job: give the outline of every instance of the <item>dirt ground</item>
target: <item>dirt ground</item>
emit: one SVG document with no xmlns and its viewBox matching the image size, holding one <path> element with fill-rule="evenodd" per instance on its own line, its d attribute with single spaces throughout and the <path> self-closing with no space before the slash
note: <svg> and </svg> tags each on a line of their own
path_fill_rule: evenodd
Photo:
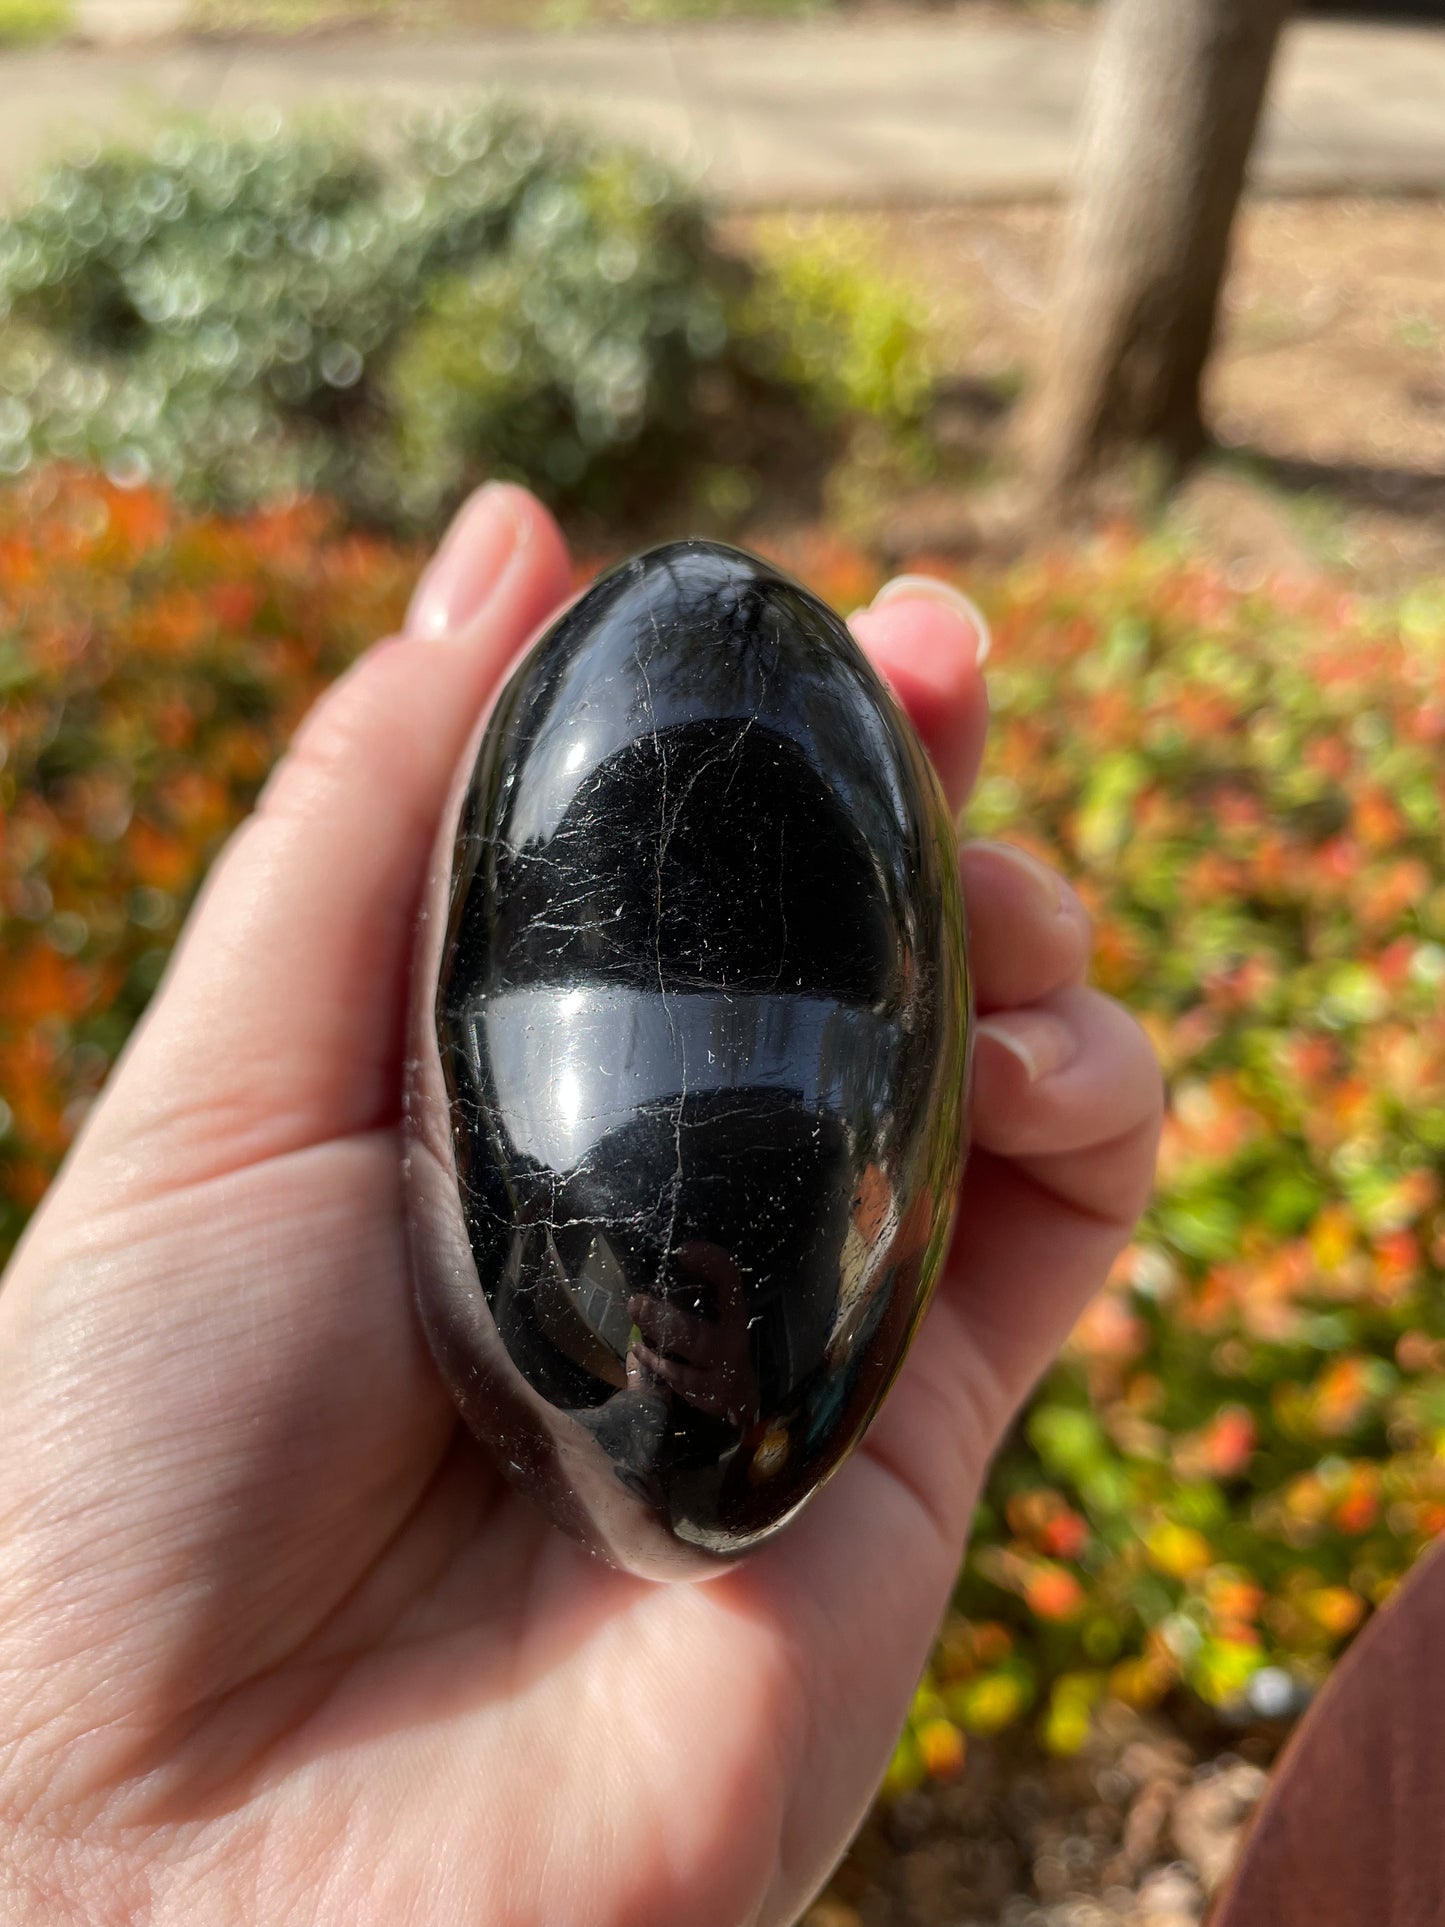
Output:
<svg viewBox="0 0 1445 1927">
<path fill-rule="evenodd" d="M 1388 591 L 1445 569 L 1445 201 L 1254 200 L 1243 211 L 1209 391 L 1209 411 L 1220 447 L 1169 508 L 1168 517 L 1235 565 L 1294 574 L 1343 569 L 1371 588 Z M 843 227 L 847 241 L 924 295 L 963 437 L 974 436 L 984 452 L 1006 429 L 1007 401 L 1022 387 L 1043 345 L 1052 261 L 1062 216 L 1056 206 L 1011 206 L 863 214 L 768 216 L 730 224 L 740 242 L 768 223 L 815 235 Z M 950 505 L 922 500 L 900 509 L 899 549 L 948 546 Z"/>
<path fill-rule="evenodd" d="M 1247 1822 L 1265 1788 L 1278 1737 L 1256 1732 L 1227 1747 L 1193 1745 L 1163 1723 L 1111 1709 L 1085 1753 L 1068 1760 L 1044 1760 L 1022 1735 L 973 1745 L 957 1781 L 914 1792 L 872 1815 L 826 1894 L 806 1915 L 801 1927 L 1195 1927 L 1233 1865 Z"/>
</svg>

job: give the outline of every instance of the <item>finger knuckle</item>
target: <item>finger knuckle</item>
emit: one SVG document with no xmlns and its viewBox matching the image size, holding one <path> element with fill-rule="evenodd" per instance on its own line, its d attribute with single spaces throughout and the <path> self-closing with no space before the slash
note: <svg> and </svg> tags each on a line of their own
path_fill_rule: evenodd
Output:
<svg viewBox="0 0 1445 1927">
<path fill-rule="evenodd" d="M 385 673 L 389 652 L 384 645 L 355 666 L 306 716 L 257 803 L 258 817 L 305 814 L 329 797 L 377 734 L 397 727 L 394 677 Z"/>
</svg>

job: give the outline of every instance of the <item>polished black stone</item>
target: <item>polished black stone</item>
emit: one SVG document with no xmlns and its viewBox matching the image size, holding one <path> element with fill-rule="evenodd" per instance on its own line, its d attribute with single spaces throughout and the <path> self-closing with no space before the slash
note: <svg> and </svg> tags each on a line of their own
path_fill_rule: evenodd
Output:
<svg viewBox="0 0 1445 1927">
<path fill-rule="evenodd" d="M 902 1360 L 946 1247 L 963 1153 L 971 1016 L 953 826 L 933 772 L 909 724 L 838 618 L 809 593 L 759 560 L 720 545 L 687 541 L 651 551 L 601 580 L 542 637 L 505 687 L 460 783 L 420 936 L 409 1109 L 408 1188 L 419 1301 L 431 1344 L 466 1419 L 559 1523 L 626 1568 L 663 1575 L 745 1551 L 789 1517 L 857 1442 Z"/>
</svg>

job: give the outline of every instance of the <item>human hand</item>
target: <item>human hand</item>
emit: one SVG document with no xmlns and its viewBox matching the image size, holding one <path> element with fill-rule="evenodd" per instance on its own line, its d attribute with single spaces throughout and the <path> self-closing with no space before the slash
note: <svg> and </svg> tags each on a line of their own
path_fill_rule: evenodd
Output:
<svg viewBox="0 0 1445 1927">
<path fill-rule="evenodd" d="M 690 1241 L 676 1247 L 672 1255 L 681 1283 L 695 1281 L 713 1290 L 716 1314 L 707 1318 L 685 1310 L 664 1296 L 638 1292 L 628 1300 L 628 1311 L 640 1333 L 629 1353 L 629 1376 L 635 1371 L 641 1383 L 657 1382 L 701 1411 L 730 1420 L 739 1431 L 747 1430 L 756 1413 L 757 1388 L 748 1339 L 748 1312 L 743 1280 L 733 1256 L 716 1245 Z"/>
<path fill-rule="evenodd" d="M 398 1130 L 406 979 L 415 904 L 456 758 L 520 646 L 568 593 L 568 564 L 557 529 L 530 496 L 495 487 L 468 505 L 417 597 L 407 635 L 374 648 L 322 702 L 212 874 L 163 986 L 15 1259 L 0 1313 L 0 1922 L 389 1927 L 545 1922 L 550 1927 L 785 1927 L 828 1873 L 872 1796 L 945 1605 L 990 1452 L 1129 1234 L 1151 1179 L 1161 1082 L 1141 1031 L 1085 983 L 1087 919 L 1062 882 L 999 845 L 965 845 L 961 857 L 979 1005 L 973 1135 L 956 1242 L 921 1339 L 860 1450 L 784 1535 L 707 1584 L 656 1585 L 607 1570 L 553 1530 L 462 1432 L 423 1343 L 407 1287 Z M 855 632 L 914 717 L 956 805 L 972 785 L 986 730 L 976 631 L 960 609 L 903 583 L 853 620 Z"/>
</svg>

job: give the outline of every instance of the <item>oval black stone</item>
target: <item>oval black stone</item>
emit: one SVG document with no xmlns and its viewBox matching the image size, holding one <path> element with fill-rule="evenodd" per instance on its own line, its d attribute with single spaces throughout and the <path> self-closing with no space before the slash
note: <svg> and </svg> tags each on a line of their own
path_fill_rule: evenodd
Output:
<svg viewBox="0 0 1445 1927">
<path fill-rule="evenodd" d="M 746 1550 L 781 1525 L 857 1443 L 903 1359 L 947 1245 L 964 1148 L 971 1014 L 954 830 L 936 779 L 909 723 L 836 615 L 769 565 L 722 545 L 688 541 L 653 550 L 603 578 L 542 637 L 505 686 L 458 788 L 419 941 L 409 1109 L 408 1193 L 419 1304 L 432 1346 L 466 1420 L 561 1524 L 627 1569 L 664 1576 Z"/>
</svg>

